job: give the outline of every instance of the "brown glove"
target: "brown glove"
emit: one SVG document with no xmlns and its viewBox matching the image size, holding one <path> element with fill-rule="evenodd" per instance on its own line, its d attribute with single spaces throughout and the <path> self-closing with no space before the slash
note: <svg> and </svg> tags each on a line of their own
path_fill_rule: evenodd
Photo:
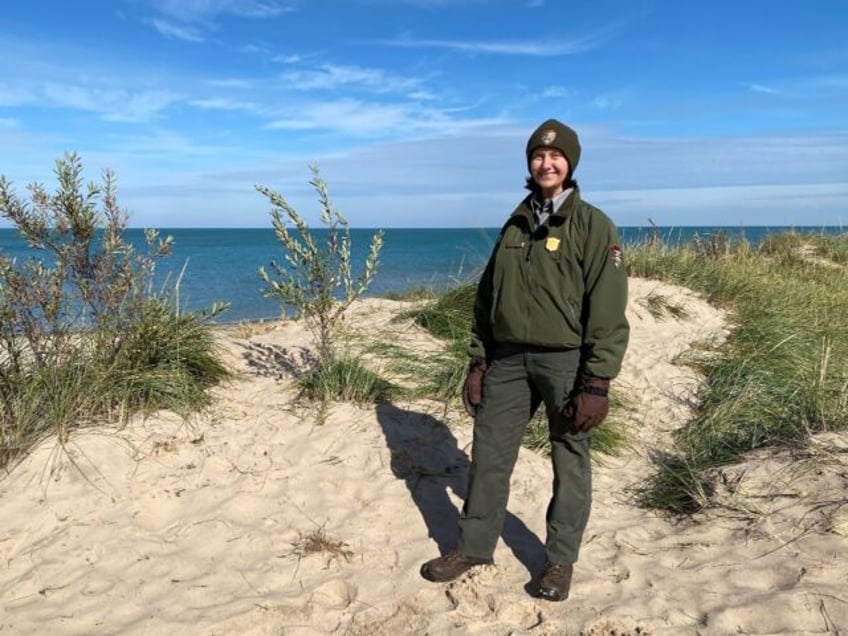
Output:
<svg viewBox="0 0 848 636">
<path fill-rule="evenodd" d="M 476 417 L 477 408 L 482 400 L 482 392 L 483 378 L 486 372 L 487 368 L 485 360 L 481 358 L 473 358 L 469 366 L 469 370 L 465 380 L 462 392 L 462 399 L 466 412 L 472 417 Z"/>
<path fill-rule="evenodd" d="M 610 383 L 609 379 L 583 375 L 577 387 L 563 410 L 566 421 L 571 423 L 573 429 L 579 432 L 586 432 L 598 425 L 605 419 L 609 411 L 609 401 L 608 396 Z"/>
</svg>

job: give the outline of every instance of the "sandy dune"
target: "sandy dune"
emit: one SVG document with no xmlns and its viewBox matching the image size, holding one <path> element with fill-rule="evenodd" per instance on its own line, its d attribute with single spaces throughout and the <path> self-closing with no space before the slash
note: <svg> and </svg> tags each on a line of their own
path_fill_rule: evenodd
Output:
<svg viewBox="0 0 848 636">
<path fill-rule="evenodd" d="M 73 433 L 66 454 L 48 439 L 0 481 L 0 634 L 364 635 L 745 634 L 845 634 L 848 630 L 847 443 L 837 436 L 821 437 L 812 452 L 761 453 L 721 472 L 723 506 L 681 523 L 635 506 L 633 491 L 652 472 L 653 460 L 670 448 L 670 432 L 686 420 L 699 377 L 676 361 L 697 342 L 721 339 L 726 317 L 686 290 L 652 281 L 632 280 L 629 314 L 634 331 L 624 370 L 616 385 L 631 403 L 627 418 L 631 445 L 620 458 L 605 458 L 595 471 L 595 502 L 570 598 L 562 604 L 535 599 L 526 592 L 543 565 L 544 516 L 552 474 L 546 458 L 523 449 L 513 477 L 508 519 L 492 567 L 481 568 L 450 584 L 430 584 L 418 575 L 420 564 L 453 544 L 468 466 L 471 423 L 458 409 L 434 402 L 384 404 L 370 409 L 335 404 L 324 426 L 315 426 L 313 413 L 293 408 L 289 374 L 309 360 L 309 338 L 297 322 L 274 323 L 251 334 L 231 327 L 220 337 L 239 378 L 218 390 L 216 406 L 191 423 L 165 413 L 119 430 L 104 428 Z M 410 322 L 390 322 L 403 305 L 382 299 L 358 302 L 347 319 L 349 333 L 393 343 L 423 355 L 438 353 L 441 344 Z M 647 308 L 652 294 L 687 308 L 687 317 L 653 317 Z"/>
</svg>

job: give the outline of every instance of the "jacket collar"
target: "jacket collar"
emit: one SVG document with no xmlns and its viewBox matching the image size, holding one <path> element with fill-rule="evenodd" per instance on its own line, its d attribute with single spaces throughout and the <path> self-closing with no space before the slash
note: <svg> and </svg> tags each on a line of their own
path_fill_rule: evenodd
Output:
<svg viewBox="0 0 848 636">
<path fill-rule="evenodd" d="M 554 198 L 555 204 L 558 203 L 553 213 L 553 216 L 567 217 L 580 200 L 579 188 L 575 186 L 559 195 L 564 195 L 562 199 L 557 202 L 557 197 Z M 534 217 L 532 205 L 535 195 L 531 192 L 516 208 L 510 216 L 525 216 L 532 224 Z"/>
</svg>

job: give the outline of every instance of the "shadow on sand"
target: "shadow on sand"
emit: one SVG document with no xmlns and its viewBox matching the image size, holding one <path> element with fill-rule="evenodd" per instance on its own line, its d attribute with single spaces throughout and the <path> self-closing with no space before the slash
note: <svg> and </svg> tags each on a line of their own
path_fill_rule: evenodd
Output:
<svg viewBox="0 0 848 636">
<path fill-rule="evenodd" d="M 397 479 L 403 479 L 428 528 L 428 534 L 436 543 L 442 555 L 455 547 L 458 538 L 459 511 L 449 496 L 450 492 L 465 501 L 470 458 L 458 445 L 456 438 L 444 423 L 428 414 L 400 409 L 394 404 L 379 404 L 375 410 L 391 455 L 391 468 Z M 518 517 L 507 511 L 501 537 L 531 576 L 530 587 L 545 566 L 544 544 Z"/>
</svg>

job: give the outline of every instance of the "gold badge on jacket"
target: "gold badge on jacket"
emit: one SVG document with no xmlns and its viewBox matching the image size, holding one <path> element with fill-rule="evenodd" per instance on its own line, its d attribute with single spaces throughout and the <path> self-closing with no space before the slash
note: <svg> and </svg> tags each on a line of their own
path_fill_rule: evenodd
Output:
<svg viewBox="0 0 848 636">
<path fill-rule="evenodd" d="M 548 237 L 545 243 L 545 247 L 547 250 L 552 252 L 558 250 L 561 242 L 559 238 L 553 237 Z"/>
</svg>

